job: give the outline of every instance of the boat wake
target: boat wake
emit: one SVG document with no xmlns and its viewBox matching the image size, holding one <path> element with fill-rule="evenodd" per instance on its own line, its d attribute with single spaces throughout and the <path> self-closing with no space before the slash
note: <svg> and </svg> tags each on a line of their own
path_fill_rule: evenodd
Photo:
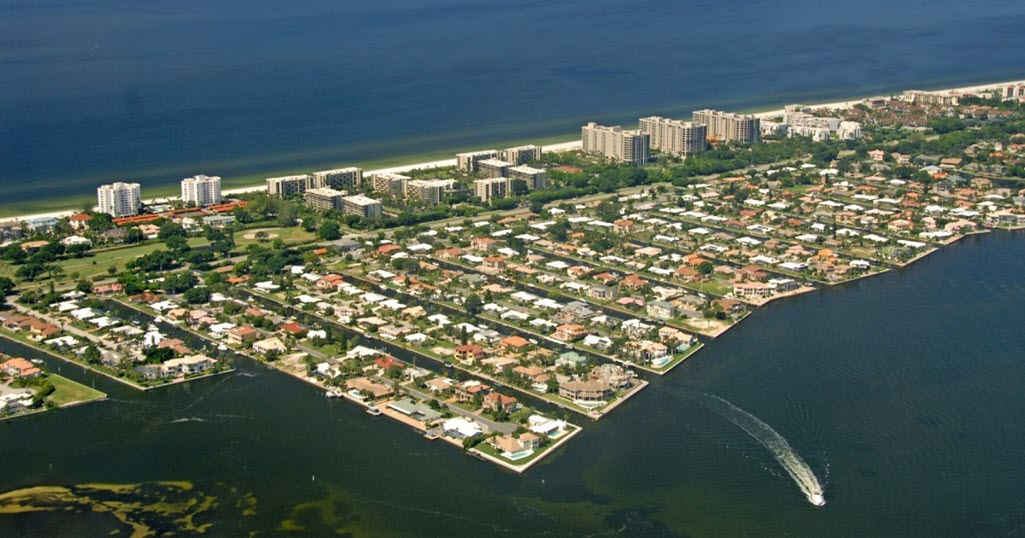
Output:
<svg viewBox="0 0 1025 538">
<path fill-rule="evenodd" d="M 179 423 L 196 422 L 204 423 L 208 423 L 212 421 L 203 418 L 195 417 L 184 417 L 169 422 L 173 424 Z"/>
<path fill-rule="evenodd" d="M 800 490 L 805 494 L 809 502 L 816 506 L 825 506 L 824 489 L 809 466 L 779 433 L 756 417 L 720 397 L 701 393 L 699 400 L 704 406 L 742 429 L 767 449 L 795 482 Z"/>
</svg>

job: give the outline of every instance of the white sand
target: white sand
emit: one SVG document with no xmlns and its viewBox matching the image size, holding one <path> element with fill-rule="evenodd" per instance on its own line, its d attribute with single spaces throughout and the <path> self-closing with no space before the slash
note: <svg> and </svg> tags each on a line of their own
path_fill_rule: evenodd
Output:
<svg viewBox="0 0 1025 538">
<path fill-rule="evenodd" d="M 436 161 L 411 164 L 376 170 L 363 171 L 365 175 L 371 175 L 377 173 L 404 173 L 410 171 L 455 166 L 457 162 L 455 158 Z M 936 92 L 959 93 L 971 93 L 1013 85 L 1025 84 L 1025 80 L 996 82 L 964 87 L 936 90 L 929 90 Z M 862 102 L 864 98 L 850 100 L 829 103 L 811 104 L 804 105 L 816 109 L 824 108 L 832 110 L 844 110 Z M 11 217 L 3 220 L 28 220 L 41 217 L 48 217 L 61 218 L 77 213 L 76 209 Z M 560 152 L 579 149 L 583 143 L 578 140 L 543 146 L 543 152 Z M 222 194 L 225 196 L 266 190 L 265 184 L 256 186 L 224 190 Z M 777 109 L 758 113 L 753 115 L 762 119 L 783 116 L 784 109 Z M 148 205 L 157 205 L 167 203 L 178 198 L 157 198 L 144 201 Z"/>
</svg>

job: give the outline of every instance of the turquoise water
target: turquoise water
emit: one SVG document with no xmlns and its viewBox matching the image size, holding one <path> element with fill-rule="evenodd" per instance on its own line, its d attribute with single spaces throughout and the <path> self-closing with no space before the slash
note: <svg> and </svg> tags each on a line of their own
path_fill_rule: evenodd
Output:
<svg viewBox="0 0 1025 538">
<path fill-rule="evenodd" d="M 120 0 L 6 0 L 0 8 L 0 205 L 34 202 L 55 196 L 94 195 L 95 184 L 117 180 L 139 181 L 146 187 L 175 185 L 183 177 L 199 173 L 218 174 L 227 180 L 292 169 L 308 170 L 442 150 L 466 149 L 548 135 L 572 135 L 584 121 L 629 122 L 652 113 L 682 115 L 697 107 L 745 108 L 888 92 L 910 87 L 940 87 L 1025 77 L 1025 51 L 1020 45 L 1025 19 L 1025 4 L 1017 0 L 993 0 L 983 4 L 949 0 L 821 2 L 811 0 L 714 2 L 703 0 L 584 1 L 410 0 L 272 2 Z"/>
<path fill-rule="evenodd" d="M 302 529 L 296 534 L 322 535 L 339 527 L 359 535 L 462 536 L 470 535 L 633 536 L 1018 536 L 1025 525 L 1023 386 L 1025 382 L 1025 281 L 1025 234 L 1001 232 L 967 239 L 907 269 L 775 303 L 761 309 L 664 378 L 651 378 L 652 385 L 601 423 L 591 424 L 554 456 L 520 477 L 466 456 L 448 444 L 426 441 L 404 425 L 368 416 L 357 406 L 326 398 L 307 384 L 244 361 L 238 373 L 139 395 L 99 379 L 95 385 L 111 395 L 110 401 L 0 424 L 0 490 L 93 482 L 132 484 L 171 480 L 195 482 L 197 490 L 221 498 L 213 534 L 232 536 L 255 530 L 273 533 L 288 519 Z M 707 401 L 721 398 L 772 428 L 797 453 L 824 487 L 827 506 L 814 508 L 768 449 Z M 112 526 L 98 514 L 44 513 L 0 518 L 0 536 L 35 536 L 42 531 L 103 536 Z M 256 499 L 256 515 L 240 516 L 234 500 L 249 493 Z M 64 374 L 89 384 L 92 379 L 61 367 Z"/>
</svg>

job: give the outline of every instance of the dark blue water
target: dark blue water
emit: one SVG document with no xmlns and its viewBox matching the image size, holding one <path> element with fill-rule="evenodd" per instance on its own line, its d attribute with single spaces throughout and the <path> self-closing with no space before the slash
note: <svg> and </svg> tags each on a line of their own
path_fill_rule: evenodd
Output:
<svg viewBox="0 0 1025 538">
<path fill-rule="evenodd" d="M 983 3 L 943 0 L 835 2 L 798 1 L 609 1 L 393 0 L 303 1 L 3 0 L 0 9 L 0 204 L 92 193 L 96 183 L 129 178 L 149 187 L 176 184 L 181 177 L 198 173 L 219 174 L 229 181 L 256 174 L 361 163 L 395 156 L 478 147 L 506 141 L 574 132 L 583 120 L 630 121 L 649 113 L 681 114 L 693 107 L 715 106 L 733 109 L 879 93 L 909 87 L 938 87 L 1025 77 L 1024 3 L 1019 0 L 995 0 Z"/>
</svg>

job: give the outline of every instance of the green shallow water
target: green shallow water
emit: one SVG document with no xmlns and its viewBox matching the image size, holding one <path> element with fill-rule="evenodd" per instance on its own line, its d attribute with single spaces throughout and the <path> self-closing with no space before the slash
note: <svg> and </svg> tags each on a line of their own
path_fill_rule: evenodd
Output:
<svg viewBox="0 0 1025 538">
<path fill-rule="evenodd" d="M 110 400 L 0 424 L 0 492 L 48 486 L 75 488 L 90 483 L 127 485 L 117 501 L 140 504 L 134 518 L 159 531 L 183 530 L 176 518 L 152 513 L 174 499 L 159 501 L 161 482 L 189 483 L 181 498 L 215 498 L 217 503 L 193 518 L 215 536 L 349 533 L 356 536 L 465 536 L 469 535 L 630 536 L 1017 536 L 1025 524 L 1023 388 L 1025 381 L 1025 312 L 1025 234 L 1000 232 L 964 240 L 908 269 L 768 305 L 598 424 L 585 424 L 585 431 L 550 459 L 520 477 L 468 457 L 447 444 L 427 442 L 403 425 L 364 414 L 356 406 L 325 398 L 312 387 L 256 364 L 240 362 L 236 373 L 139 395 L 99 378 L 95 385 L 109 394 Z M 700 403 L 701 395 L 717 395 L 754 416 L 783 436 L 825 486 L 826 507 L 814 508 L 766 448 L 732 422 Z M 9 514 L 0 496 L 0 536 L 72 535 L 101 536 L 127 528 L 118 518 L 79 509 Z M 92 377 L 65 365 L 60 373 L 90 385 Z M 19 352 L 6 342 L 0 350 Z"/>
</svg>

